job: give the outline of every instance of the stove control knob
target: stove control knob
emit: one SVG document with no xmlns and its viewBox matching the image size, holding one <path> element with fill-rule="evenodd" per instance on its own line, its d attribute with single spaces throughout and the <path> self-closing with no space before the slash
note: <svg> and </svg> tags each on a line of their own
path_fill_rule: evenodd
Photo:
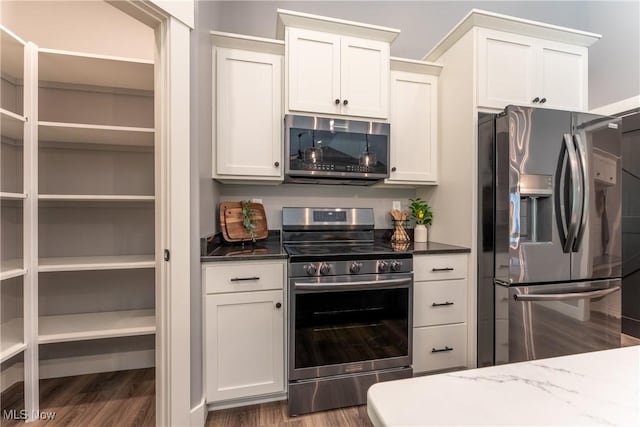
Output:
<svg viewBox="0 0 640 427">
<path fill-rule="evenodd" d="M 362 264 L 357 262 L 353 262 L 350 267 L 350 272 L 355 274 L 360 272 L 362 265 Z"/>
<path fill-rule="evenodd" d="M 304 269 L 307 275 L 312 276 L 316 274 L 317 270 L 317 269 L 316 265 L 312 264 L 306 264 L 304 267 Z"/>
<path fill-rule="evenodd" d="M 400 271 L 402 267 L 402 262 L 400 261 L 392 261 L 390 267 L 391 271 L 396 272 Z"/>
<path fill-rule="evenodd" d="M 322 275 L 326 275 L 330 274 L 331 270 L 331 265 L 329 264 L 322 264 L 320 268 L 320 272 Z"/>
<path fill-rule="evenodd" d="M 379 261 L 378 264 L 378 271 L 381 272 L 385 272 L 388 270 L 389 266 L 388 262 L 386 261 Z"/>
</svg>

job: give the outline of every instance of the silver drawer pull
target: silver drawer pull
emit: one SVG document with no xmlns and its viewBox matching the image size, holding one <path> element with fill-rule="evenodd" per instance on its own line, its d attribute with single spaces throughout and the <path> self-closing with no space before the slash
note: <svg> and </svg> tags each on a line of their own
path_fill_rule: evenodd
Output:
<svg viewBox="0 0 640 427">
<path fill-rule="evenodd" d="M 241 277 L 231 278 L 230 280 L 231 282 L 244 281 L 253 281 L 260 280 L 260 277 L 254 276 L 252 277 Z"/>
<path fill-rule="evenodd" d="M 451 267 L 446 267 L 444 268 L 432 268 L 432 272 L 437 272 L 452 271 L 455 269 Z"/>
<path fill-rule="evenodd" d="M 446 352 L 451 351 L 454 349 L 447 346 L 444 347 L 446 348 L 440 349 L 432 348 L 432 353 L 442 352 Z"/>
<path fill-rule="evenodd" d="M 443 303 L 432 303 L 432 307 L 447 306 L 454 305 L 454 302 L 451 302 L 447 301 Z"/>
</svg>

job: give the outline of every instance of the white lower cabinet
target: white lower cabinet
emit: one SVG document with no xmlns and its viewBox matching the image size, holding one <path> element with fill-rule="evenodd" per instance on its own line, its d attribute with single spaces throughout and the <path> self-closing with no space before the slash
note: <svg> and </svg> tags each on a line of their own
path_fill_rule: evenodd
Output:
<svg viewBox="0 0 640 427">
<path fill-rule="evenodd" d="M 255 262 L 222 263 L 204 268 L 205 302 L 205 345 L 206 397 L 207 403 L 216 403 L 257 397 L 285 392 L 285 304 L 283 288 L 284 280 L 284 261 L 270 262 Z M 224 286 L 212 286 L 217 280 L 223 285 L 229 281 L 229 287 L 223 294 Z M 244 291 L 238 283 L 248 284 L 248 291 Z M 254 290 L 259 282 L 264 290 Z M 239 275 L 228 277 L 235 270 Z"/>
<path fill-rule="evenodd" d="M 467 327 L 466 323 L 430 327 L 414 328 L 413 338 L 414 358 L 414 373 L 420 373 L 466 366 L 466 355 Z"/>
<path fill-rule="evenodd" d="M 467 319 L 468 305 L 467 254 L 440 254 L 438 255 L 414 255 L 414 262 L 413 343 L 413 369 L 415 374 L 425 373 L 457 368 L 464 368 L 467 364 L 467 350 L 468 326 Z"/>
</svg>

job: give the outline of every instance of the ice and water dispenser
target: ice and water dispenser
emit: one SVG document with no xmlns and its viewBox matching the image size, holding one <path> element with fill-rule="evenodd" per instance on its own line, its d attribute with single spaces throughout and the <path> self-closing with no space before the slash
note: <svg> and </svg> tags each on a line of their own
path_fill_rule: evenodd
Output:
<svg viewBox="0 0 640 427">
<path fill-rule="evenodd" d="M 553 211 L 553 180 L 551 175 L 536 175 L 531 174 L 520 176 L 519 185 L 519 214 L 513 216 L 518 219 L 520 228 L 520 243 L 552 242 Z"/>
</svg>

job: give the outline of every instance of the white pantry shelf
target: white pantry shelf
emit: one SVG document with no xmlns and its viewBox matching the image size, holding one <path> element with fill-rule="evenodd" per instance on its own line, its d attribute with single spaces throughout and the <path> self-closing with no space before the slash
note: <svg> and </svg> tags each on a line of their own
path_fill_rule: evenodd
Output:
<svg viewBox="0 0 640 427">
<path fill-rule="evenodd" d="M 39 121 L 39 140 L 43 142 L 65 142 L 83 144 L 97 144 L 152 147 L 154 144 L 154 129 L 150 128 L 115 126 L 74 123 L 51 122 Z"/>
<path fill-rule="evenodd" d="M 26 347 L 24 340 L 24 335 L 23 318 L 15 318 L 0 324 L 0 363 L 4 362 L 23 351 Z"/>
<path fill-rule="evenodd" d="M 8 75 L 18 81 L 22 81 L 24 77 L 24 49 L 26 44 L 27 43 L 1 24 L 0 27 L 0 62 L 2 65 L 2 73 Z"/>
<path fill-rule="evenodd" d="M 11 259 L 0 261 L 0 280 L 5 280 L 17 277 L 22 276 L 26 273 L 26 269 L 24 268 L 24 264 L 22 259 Z"/>
<path fill-rule="evenodd" d="M 2 192 L 0 192 L 0 200 L 19 200 L 26 199 L 26 194 L 24 193 L 3 192 Z"/>
<path fill-rule="evenodd" d="M 0 133 L 3 138 L 9 138 L 18 141 L 22 141 L 24 133 L 24 125 L 26 121 L 25 117 L 5 109 L 0 108 Z"/>
<path fill-rule="evenodd" d="M 61 315 L 43 316 L 39 317 L 39 344 L 77 341 L 130 336 L 155 334 L 155 310 L 131 310 Z"/>
<path fill-rule="evenodd" d="M 155 201 L 155 196 L 141 195 L 84 195 L 62 194 L 40 194 L 38 197 L 39 200 L 44 201 L 82 202 L 151 202 Z"/>
<path fill-rule="evenodd" d="M 151 268 L 155 268 L 155 258 L 153 254 L 148 255 L 131 255 L 109 256 L 60 257 L 48 257 L 39 259 L 38 272 L 81 271 L 110 270 Z"/>
<path fill-rule="evenodd" d="M 97 86 L 116 88 L 152 91 L 154 83 L 154 66 L 153 61 L 147 60 L 108 56 L 41 48 L 39 52 L 39 77 L 40 81 Z"/>
</svg>

